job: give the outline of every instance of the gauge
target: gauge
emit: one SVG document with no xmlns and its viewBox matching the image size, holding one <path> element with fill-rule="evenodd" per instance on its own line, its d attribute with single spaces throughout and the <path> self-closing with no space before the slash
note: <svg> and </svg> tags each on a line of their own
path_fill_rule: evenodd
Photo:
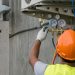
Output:
<svg viewBox="0 0 75 75">
<path fill-rule="evenodd" d="M 56 27 L 57 23 L 57 20 L 55 19 L 50 19 L 49 21 L 49 25 L 53 27 Z"/>
<path fill-rule="evenodd" d="M 59 21 L 58 19 L 58 26 L 61 27 L 67 26 L 66 25 L 66 21 L 64 19 L 60 19 Z"/>
</svg>

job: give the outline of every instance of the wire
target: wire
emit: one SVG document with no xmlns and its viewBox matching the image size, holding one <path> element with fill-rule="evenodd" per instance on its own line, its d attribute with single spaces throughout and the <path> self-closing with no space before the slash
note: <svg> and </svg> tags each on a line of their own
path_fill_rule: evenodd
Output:
<svg viewBox="0 0 75 75">
<path fill-rule="evenodd" d="M 41 24 L 43 25 L 39 27 L 35 27 L 28 29 L 23 30 L 15 33 L 9 36 L 9 38 L 15 37 L 14 36 L 19 34 L 22 33 L 29 31 L 30 31 L 42 28 L 44 26 L 46 26 L 50 23 L 46 22 L 48 23 Z"/>
<path fill-rule="evenodd" d="M 55 49 L 56 49 L 54 39 L 52 36 L 52 42 Z"/>
<path fill-rule="evenodd" d="M 11 38 L 17 35 L 25 32 L 34 30 L 42 28 L 41 26 L 39 27 L 35 27 L 28 29 L 23 30 L 15 33 L 9 36 L 9 38 Z"/>
<path fill-rule="evenodd" d="M 54 64 L 57 56 L 58 55 L 56 50 L 55 49 L 54 55 L 52 60 L 52 64 Z"/>
</svg>

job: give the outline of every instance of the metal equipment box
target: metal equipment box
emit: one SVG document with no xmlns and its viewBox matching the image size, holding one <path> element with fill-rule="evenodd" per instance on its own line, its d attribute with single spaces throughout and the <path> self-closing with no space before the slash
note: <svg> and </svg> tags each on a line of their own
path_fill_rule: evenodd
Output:
<svg viewBox="0 0 75 75">
<path fill-rule="evenodd" d="M 71 2 L 71 0 L 21 0 L 21 9 L 23 9 L 37 4 L 38 3 L 45 3 L 58 2 L 63 2 L 63 3 L 67 2 Z"/>
<path fill-rule="evenodd" d="M 63 16 L 66 17 L 64 16 L 74 17 L 74 12 L 75 2 L 74 0 L 74 5 L 72 5 L 72 1 L 70 0 L 21 0 L 21 11 L 28 15 L 36 17 L 46 18 L 48 18 L 48 15 L 51 14 L 58 14 L 62 15 L 63 18 Z M 42 17 L 42 16 L 43 16 L 44 17 Z"/>
</svg>

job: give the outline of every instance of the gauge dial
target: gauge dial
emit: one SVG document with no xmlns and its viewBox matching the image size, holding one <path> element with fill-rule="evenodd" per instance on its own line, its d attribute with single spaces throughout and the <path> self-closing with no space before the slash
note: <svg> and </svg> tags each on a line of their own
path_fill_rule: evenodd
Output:
<svg viewBox="0 0 75 75">
<path fill-rule="evenodd" d="M 58 26 L 61 27 L 67 26 L 66 25 L 66 21 L 64 19 L 60 19 L 59 21 L 58 19 Z"/>
<path fill-rule="evenodd" d="M 53 27 L 56 27 L 57 23 L 57 20 L 55 19 L 50 19 L 49 21 L 49 25 Z"/>
</svg>

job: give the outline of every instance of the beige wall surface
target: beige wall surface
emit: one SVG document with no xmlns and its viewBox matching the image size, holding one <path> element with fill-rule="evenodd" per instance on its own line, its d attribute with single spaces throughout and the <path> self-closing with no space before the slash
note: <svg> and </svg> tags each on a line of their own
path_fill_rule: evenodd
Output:
<svg viewBox="0 0 75 75">
<path fill-rule="evenodd" d="M 2 0 L 0 0 L 0 4 L 2 4 Z"/>
<path fill-rule="evenodd" d="M 0 36 L 0 75 L 9 75 L 9 23 L 8 22 L 0 21 L 0 31 L 1 29 Z"/>
</svg>

